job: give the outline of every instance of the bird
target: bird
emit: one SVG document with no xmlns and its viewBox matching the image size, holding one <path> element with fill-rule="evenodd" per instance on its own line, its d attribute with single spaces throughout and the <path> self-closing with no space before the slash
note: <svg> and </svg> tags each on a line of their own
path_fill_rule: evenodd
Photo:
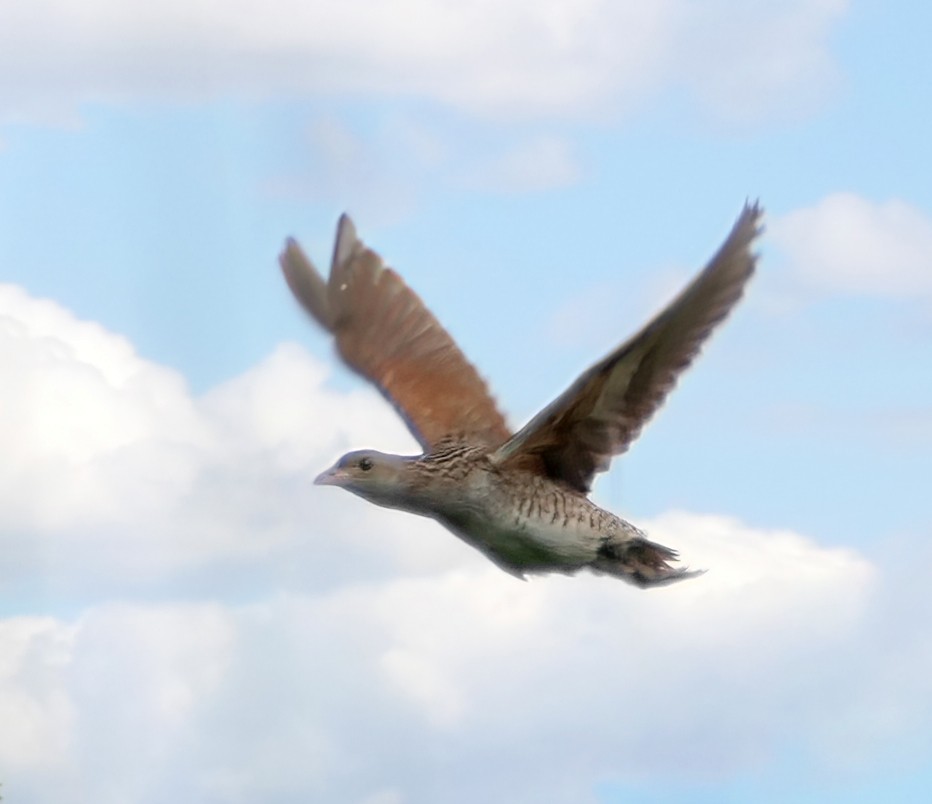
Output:
<svg viewBox="0 0 932 804">
<path fill-rule="evenodd" d="M 634 525 L 588 498 L 595 475 L 608 469 L 612 458 L 625 452 L 663 402 L 683 370 L 693 362 L 705 340 L 741 298 L 758 259 L 751 246 L 762 230 L 762 210 L 758 202 L 747 202 L 723 244 L 697 276 L 642 329 L 581 374 L 568 389 L 513 433 L 481 376 L 415 292 L 358 237 L 352 220 L 345 213 L 339 218 L 329 275 L 326 281 L 293 238 L 288 238 L 278 260 L 292 293 L 307 313 L 330 335 L 344 364 L 374 385 L 401 416 L 423 451 L 407 457 L 368 449 L 350 451 L 315 478 L 315 484 L 342 488 L 372 503 L 434 519 L 516 578 L 545 573 L 574 574 L 583 569 L 619 578 L 642 588 L 666 585 L 704 573 L 680 565 L 676 550 L 652 541 Z"/>
</svg>

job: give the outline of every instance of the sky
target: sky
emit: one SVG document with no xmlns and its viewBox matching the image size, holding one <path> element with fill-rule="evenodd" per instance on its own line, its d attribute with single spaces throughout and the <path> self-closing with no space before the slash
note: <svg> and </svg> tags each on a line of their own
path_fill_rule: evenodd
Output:
<svg viewBox="0 0 932 804">
<path fill-rule="evenodd" d="M 908 802 L 926 800 L 932 785 L 932 205 L 931 7 L 899 0 L 704 0 L 378 0 L 4 1 L 0 6 L 0 611 L 0 793 L 10 802 L 332 802 L 336 804 L 427 804 L 431 802 Z M 767 210 L 758 270 L 744 299 L 630 450 L 598 482 L 593 496 L 708 573 L 676 586 L 646 591 L 590 573 L 516 581 L 431 521 L 387 510 L 310 481 L 346 449 L 413 452 L 416 444 L 379 394 L 339 365 L 330 343 L 292 301 L 275 261 L 288 235 L 325 267 L 341 211 L 422 297 L 487 379 L 515 428 L 646 321 L 715 252 L 748 198 Z"/>
</svg>

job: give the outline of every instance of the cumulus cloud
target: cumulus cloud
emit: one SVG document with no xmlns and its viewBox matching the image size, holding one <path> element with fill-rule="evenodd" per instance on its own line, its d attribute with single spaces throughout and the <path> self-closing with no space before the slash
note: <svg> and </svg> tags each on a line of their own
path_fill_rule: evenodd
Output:
<svg viewBox="0 0 932 804">
<path fill-rule="evenodd" d="M 54 750 L 19 753 L 14 785 L 23 777 L 40 796 L 64 802 L 111 796 L 135 801 L 248 799 L 359 801 L 392 793 L 405 802 L 476 801 L 494 789 L 500 801 L 590 801 L 598 781 L 671 773 L 682 779 L 739 771 L 770 757 L 782 740 L 819 731 L 840 713 L 818 699 L 864 680 L 854 671 L 841 681 L 831 678 L 835 659 L 863 635 L 876 581 L 871 565 L 853 553 L 825 550 L 792 533 L 762 533 L 725 519 L 681 514 L 651 523 L 658 538 L 681 538 L 690 533 L 716 572 L 660 594 L 644 594 L 609 579 L 546 578 L 525 585 L 482 563 L 417 577 L 384 578 L 327 591 L 274 595 L 253 604 L 98 604 L 73 621 L 15 617 L 3 624 L 24 647 L 6 656 L 5 700 L 18 700 L 33 716 L 9 721 L 8 732 L 55 733 Z"/>
<path fill-rule="evenodd" d="M 62 602 L 71 612 L 0 618 L 0 756 L 5 793 L 23 800 L 215 801 L 458 802 L 488 800 L 572 802 L 592 800 L 598 784 L 656 776 L 688 780 L 758 768 L 788 742 L 842 765 L 856 745 L 859 763 L 882 741 L 928 727 L 932 652 L 922 619 L 901 617 L 900 572 L 912 574 L 910 609 L 925 609 L 929 585 L 901 560 L 881 569 L 851 550 L 827 549 L 791 531 L 763 531 L 726 517 L 674 512 L 640 525 L 710 573 L 688 583 L 646 594 L 607 577 L 546 577 L 521 584 L 430 523 L 308 485 L 310 474 L 347 447 L 367 443 L 403 450 L 412 443 L 385 404 L 372 395 L 329 389 L 324 367 L 296 345 L 284 345 L 253 369 L 197 398 L 174 371 L 142 359 L 126 340 L 12 286 L 0 286 L 0 379 L 4 385 L 0 587 L 8 602 L 32 579 L 31 595 Z"/>
<path fill-rule="evenodd" d="M 819 290 L 883 297 L 914 297 L 932 295 L 932 219 L 920 209 L 899 199 L 876 202 L 851 193 L 836 193 L 826 197 L 813 206 L 797 210 L 776 219 L 769 225 L 768 236 L 787 257 L 794 274 L 809 287 Z"/>
<path fill-rule="evenodd" d="M 0 758 L 13 772 L 7 786 L 66 803 L 109 795 L 142 803 L 166 799 L 241 801 L 273 798 L 279 801 L 476 801 L 494 792 L 498 801 L 593 801 L 595 784 L 612 779 L 705 779 L 759 768 L 787 741 L 829 763 L 850 754 L 851 745 L 877 750 L 877 739 L 896 739 L 903 728 L 922 729 L 931 713 L 914 702 L 929 699 L 928 637 L 917 627 L 899 626 L 895 638 L 876 620 L 878 597 L 888 593 L 867 561 L 850 552 L 826 550 L 793 533 L 763 533 L 723 518 L 678 514 L 651 523 L 655 534 L 666 539 L 692 534 L 716 570 L 697 582 L 646 595 L 607 579 L 546 578 L 524 585 L 487 566 L 353 584 L 328 592 L 275 595 L 254 604 L 100 604 L 73 621 L 16 617 L 3 623 L 22 647 L 6 655 L 3 701 L 17 701 L 30 716 L 13 719 Z M 57 735 L 45 751 L 25 752 L 18 737 L 25 732 Z M 897 675 L 906 660 L 917 672 Z"/>
<path fill-rule="evenodd" d="M 283 344 L 259 366 L 200 397 L 193 397 L 179 373 L 141 358 L 127 341 L 90 322 L 81 321 L 53 302 L 34 299 L 17 287 L 0 285 L 0 376 L 5 390 L 0 445 L 0 528 L 6 535 L 6 556 L 0 563 L 0 588 L 22 590 L 39 576 L 60 587 L 105 590 L 157 578 L 168 569 L 197 571 L 220 559 L 240 563 L 274 555 L 287 566 L 297 561 L 304 567 L 295 574 L 317 573 L 313 552 L 323 557 L 336 543 L 316 540 L 315 527 L 344 534 L 345 543 L 355 543 L 358 561 L 374 570 L 384 549 L 400 549 L 428 523 L 414 522 L 399 540 L 377 539 L 370 548 L 360 529 L 395 529 L 398 517 L 369 520 L 364 506 L 361 520 L 341 521 L 338 507 L 327 506 L 333 496 L 308 493 L 314 473 L 348 447 L 376 443 L 411 452 L 415 445 L 391 409 L 369 389 L 341 395 L 324 387 L 328 370 L 296 345 Z"/>
<path fill-rule="evenodd" d="M 63 685 L 62 671 L 70 662 L 74 628 L 50 617 L 20 617 L 0 620 L 0 717 L 5 724 L 14 724 L 3 729 L 0 735 L 0 757 L 5 770 L 15 773 L 38 767 L 59 768 L 64 762 L 70 747 L 75 712 L 68 692 Z"/>
<path fill-rule="evenodd" d="M 686 85 L 704 104 L 729 118 L 746 118 L 806 102 L 831 80 L 832 66 L 826 42 L 828 32 L 845 11 L 845 0 L 766 1 L 738 11 L 733 4 L 667 0 L 651 3 L 565 0 L 461 3 L 450 0 L 360 0 L 223 4 L 209 1 L 124 4 L 114 0 L 77 4 L 59 0 L 6 0 L 0 12 L 0 119 L 72 119 L 80 103 L 156 99 L 183 100 L 228 95 L 268 98 L 296 93 L 361 94 L 430 99 L 475 114 L 514 117 L 617 112 L 657 88 Z"/>
</svg>

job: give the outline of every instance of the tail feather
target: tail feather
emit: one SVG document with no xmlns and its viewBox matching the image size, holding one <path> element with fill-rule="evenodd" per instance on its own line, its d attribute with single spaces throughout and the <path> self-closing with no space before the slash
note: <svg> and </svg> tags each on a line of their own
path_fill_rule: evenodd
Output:
<svg viewBox="0 0 932 804">
<path fill-rule="evenodd" d="M 607 542 L 602 545 L 596 559 L 589 567 L 596 573 L 612 575 L 644 588 L 666 585 L 703 574 L 706 570 L 691 570 L 687 567 L 679 568 L 671 566 L 669 562 L 678 560 L 678 553 L 674 550 L 640 537 L 617 542 Z"/>
</svg>

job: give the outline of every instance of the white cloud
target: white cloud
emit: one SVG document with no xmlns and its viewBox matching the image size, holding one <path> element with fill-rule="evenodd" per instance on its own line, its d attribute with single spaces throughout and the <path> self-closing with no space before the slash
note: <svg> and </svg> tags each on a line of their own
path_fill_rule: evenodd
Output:
<svg viewBox="0 0 932 804">
<path fill-rule="evenodd" d="M 705 530 L 725 544 L 712 559 L 727 571 L 662 595 L 640 595 L 624 585 L 591 578 L 581 582 L 557 578 L 521 584 L 490 567 L 350 586 L 335 592 L 279 597 L 251 606 L 105 604 L 91 609 L 76 622 L 33 627 L 29 648 L 7 653 L 9 691 L 17 699 L 41 701 L 50 685 L 65 697 L 60 708 L 71 712 L 53 769 L 47 752 L 25 757 L 62 796 L 75 763 L 87 773 L 76 795 L 96 797 L 109 786 L 133 801 L 157 800 L 158 787 L 171 777 L 189 800 L 207 787 L 230 785 L 244 798 L 323 791 L 328 801 L 354 800 L 345 773 L 352 767 L 355 784 L 375 790 L 388 785 L 405 791 L 405 801 L 431 800 L 415 754 L 431 745 L 456 745 L 459 756 L 445 767 L 468 802 L 490 782 L 505 793 L 542 791 L 567 772 L 561 748 L 546 737 L 587 726 L 574 740 L 573 761 L 585 757 L 578 793 L 608 771 L 631 772 L 649 758 L 641 744 L 668 739 L 667 758 L 687 750 L 673 732 L 673 722 L 696 729 L 725 695 L 738 695 L 721 714 L 727 726 L 707 728 L 705 751 L 719 763 L 732 764 L 735 705 L 753 706 L 779 721 L 759 732 L 760 723 L 745 724 L 743 738 L 767 745 L 781 729 L 777 708 L 804 678 L 785 678 L 763 698 L 752 685 L 816 643 L 838 644 L 858 621 L 870 584 L 870 568 L 855 556 L 822 551 L 796 536 L 770 537 L 722 521 L 680 516 L 671 527 Z M 495 778 L 470 778 L 484 751 L 500 752 L 518 767 Z M 16 721 L 17 729 L 63 729 L 56 711 Z M 762 630 L 773 636 L 748 657 L 742 648 Z M 755 576 L 740 577 L 750 560 L 767 562 Z M 537 782 L 521 779 L 527 763 L 539 766 Z M 26 655 L 43 673 L 23 673 Z M 396 727 L 394 745 L 377 746 Z M 109 758 L 106 776 L 93 774 Z M 812 571 L 799 577 L 799 560 Z"/>
<path fill-rule="evenodd" d="M 69 120 L 83 101 L 120 102 L 143 98 L 184 100 L 231 94 L 263 98 L 295 93 L 368 94 L 429 99 L 474 113 L 509 117 L 616 113 L 658 87 L 685 85 L 712 108 L 729 118 L 755 116 L 806 101 L 832 77 L 826 42 L 827 33 L 846 10 L 845 0 L 767 0 L 736 12 L 734 4 L 667 0 L 652 3 L 565 0 L 462 3 L 451 0 L 333 0 L 218 3 L 213 0 L 127 4 L 112 0 L 76 4 L 60 0 L 8 0 L 0 6 L 0 88 L 0 119 L 33 118 Z"/>
<path fill-rule="evenodd" d="M 758 770 L 787 743 L 833 764 L 855 743 L 866 749 L 928 725 L 932 712 L 914 702 L 929 699 L 932 653 L 922 624 L 878 622 L 899 578 L 880 579 L 869 563 L 850 551 L 823 549 L 796 534 L 760 532 L 724 518 L 673 514 L 649 524 L 654 535 L 698 555 L 712 571 L 697 581 L 647 594 L 606 578 L 545 578 L 522 584 L 484 563 L 422 576 L 352 583 L 333 590 L 271 596 L 254 604 L 100 604 L 73 621 L 18 619 L 0 623 L 5 668 L 3 701 L 29 702 L 31 717 L 9 720 L 0 751 L 9 789 L 29 789 L 37 798 L 62 802 L 113 799 L 153 802 L 165 800 L 388 801 L 422 802 L 482 800 L 494 789 L 499 801 L 590 801 L 599 782 L 656 777 L 683 782 Z M 51 750 L 24 752 L 29 733 L 57 735 Z"/>
<path fill-rule="evenodd" d="M 752 122 L 778 114 L 794 116 L 817 108 L 837 82 L 837 70 L 830 54 L 827 39 L 832 26 L 844 16 L 848 6 L 847 0 L 794 0 L 782 3 L 734 3 L 727 0 L 709 2 L 685 3 L 680 5 L 681 14 L 676 56 L 671 67 L 677 79 L 691 88 L 706 107 L 726 120 Z"/>
<path fill-rule="evenodd" d="M 415 445 L 390 407 L 368 389 L 342 395 L 324 388 L 328 371 L 296 345 L 283 345 L 258 367 L 199 398 L 192 397 L 180 374 L 140 358 L 127 341 L 90 322 L 82 322 L 52 302 L 33 299 L 17 287 L 0 285 L 0 379 L 5 389 L 2 405 L 4 426 L 0 431 L 0 527 L 8 536 L 6 550 L 16 560 L 0 566 L 0 585 L 20 587 L 38 572 L 60 584 L 104 589 L 158 577 L 168 568 L 197 568 L 224 557 L 239 562 L 273 553 L 285 563 L 304 553 L 333 547 L 314 543 L 312 527 L 336 526 L 338 506 L 329 507 L 334 497 L 310 486 L 314 474 L 346 448 L 376 443 L 410 452 Z M 352 531 L 344 536 L 374 568 L 383 549 L 406 549 L 407 541 L 380 540 L 371 548 Z M 405 530 L 423 534 L 425 522 Z M 433 560 L 411 556 L 415 563 Z"/>
<path fill-rule="evenodd" d="M 897 198 L 879 204 L 849 192 L 828 195 L 814 206 L 794 211 L 768 224 L 768 238 L 787 256 L 793 273 L 805 284 L 815 289 L 863 295 L 907 298 L 932 294 L 932 219 L 922 211 Z"/>
<path fill-rule="evenodd" d="M 0 760 L 5 768 L 13 772 L 41 765 L 51 769 L 60 767 L 70 749 L 75 714 L 69 695 L 62 682 L 62 672 L 69 665 L 74 629 L 49 617 L 21 617 L 0 620 L 0 720 L 7 726 L 0 731 Z"/>
<path fill-rule="evenodd" d="M 192 801 L 473 802 L 495 794 L 506 801 L 586 801 L 600 782 L 660 776 L 684 780 L 743 773 L 765 763 L 789 742 L 835 763 L 857 746 L 859 763 L 878 744 L 932 726 L 932 709 L 915 701 L 932 700 L 932 645 L 924 619 L 901 617 L 901 587 L 911 589 L 910 611 L 928 608 L 929 579 L 900 559 L 882 571 L 853 551 L 825 548 L 791 531 L 761 531 L 728 518 L 675 512 L 640 525 L 708 573 L 699 579 L 646 594 L 608 577 L 550 577 L 519 583 L 427 521 L 374 508 L 344 493 L 310 487 L 311 474 L 345 448 L 368 443 L 401 450 L 412 443 L 387 405 L 371 394 L 329 390 L 324 368 L 294 344 L 282 346 L 260 365 L 200 397 L 192 397 L 178 374 L 141 358 L 125 340 L 11 286 L 0 286 L 0 380 L 5 390 L 0 448 L 21 472 L 4 465 L 0 494 L 3 599 L 60 599 L 75 614 L 0 618 L 0 757 L 5 792 L 30 801 Z"/>
</svg>

